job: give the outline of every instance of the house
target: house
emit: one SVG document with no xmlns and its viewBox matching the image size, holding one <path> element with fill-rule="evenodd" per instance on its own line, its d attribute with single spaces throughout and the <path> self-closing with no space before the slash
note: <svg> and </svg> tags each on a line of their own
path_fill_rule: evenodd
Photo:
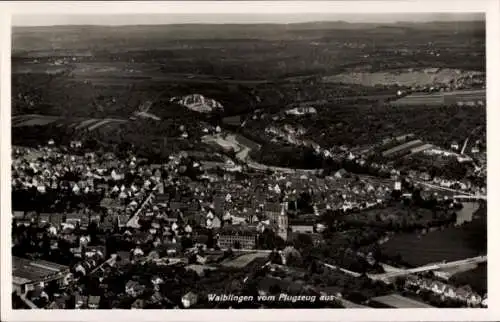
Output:
<svg viewBox="0 0 500 322">
<path fill-rule="evenodd" d="M 314 246 L 318 246 L 319 245 L 324 241 L 323 236 L 322 234 L 318 233 L 313 233 L 309 235 L 311 238 Z"/>
<path fill-rule="evenodd" d="M 131 306 L 131 309 L 143 309 L 145 303 L 143 299 L 138 299 L 136 300 L 135 300 Z"/>
<path fill-rule="evenodd" d="M 184 308 L 188 308 L 196 304 L 198 300 L 198 295 L 193 292 L 189 292 L 183 296 L 181 300 L 184 307 Z"/>
<path fill-rule="evenodd" d="M 119 228 L 125 227 L 129 219 L 129 216 L 125 214 L 120 214 L 116 216 L 117 223 Z"/>
<path fill-rule="evenodd" d="M 157 276 L 158 277 L 155 277 L 151 279 L 151 283 L 153 284 L 155 290 L 158 291 L 160 287 L 160 285 L 164 283 L 163 279 Z"/>
<path fill-rule="evenodd" d="M 58 228 L 62 225 L 63 221 L 64 214 L 60 213 L 50 213 L 48 217 L 48 222 L 55 227 Z"/>
<path fill-rule="evenodd" d="M 58 310 L 67 308 L 66 307 L 66 298 L 59 297 L 61 298 L 57 298 L 48 305 L 47 309 Z"/>
<path fill-rule="evenodd" d="M 109 215 L 105 217 L 104 218 L 100 225 L 100 228 L 105 231 L 109 232 L 113 231 L 116 222 L 116 218 L 113 216 L 109 216 Z"/>
<path fill-rule="evenodd" d="M 182 251 L 182 246 L 180 243 L 174 242 L 168 242 L 163 245 L 163 246 L 168 256 L 173 256 L 177 254 Z M 175 240 L 174 238 L 173 240 Z"/>
<path fill-rule="evenodd" d="M 450 298 L 454 298 L 456 297 L 456 293 L 454 288 L 449 286 L 445 286 L 444 288 L 443 295 L 446 297 Z"/>
<path fill-rule="evenodd" d="M 311 222 L 311 224 L 305 223 L 294 223 L 296 224 L 291 224 L 290 226 L 292 233 L 303 233 L 312 234 L 314 231 L 314 226 Z"/>
<path fill-rule="evenodd" d="M 140 295 L 145 290 L 145 286 L 140 284 L 139 282 L 130 280 L 131 281 L 128 281 L 125 287 L 125 291 L 129 296 L 136 297 Z"/>
<path fill-rule="evenodd" d="M 165 300 L 164 299 L 162 295 L 159 291 L 155 291 L 151 297 L 149 298 L 149 302 L 153 304 L 163 304 L 161 303 Z"/>
<path fill-rule="evenodd" d="M 213 216 L 213 218 L 212 219 L 208 218 L 208 216 L 207 214 L 206 227 L 209 228 L 217 229 L 220 228 L 222 225 L 222 223 L 218 216 Z"/>
<path fill-rule="evenodd" d="M 105 246 L 87 246 L 86 249 L 85 256 L 88 258 L 93 258 L 97 260 L 98 261 L 103 260 L 105 257 L 106 250 Z"/>
<path fill-rule="evenodd" d="M 98 309 L 99 307 L 100 300 L 100 296 L 94 296 L 90 295 L 88 299 L 88 308 L 91 309 Z"/>
<path fill-rule="evenodd" d="M 88 302 L 88 298 L 87 296 L 83 296 L 79 294 L 75 295 L 75 309 L 80 309 L 87 308 Z"/>
<path fill-rule="evenodd" d="M 144 256 L 144 253 L 142 249 L 138 246 L 137 245 L 135 249 L 133 249 L 132 253 L 134 257 L 140 257 Z"/>
<path fill-rule="evenodd" d="M 81 222 L 81 218 L 83 217 L 83 214 L 77 213 L 70 213 L 66 215 L 66 220 L 65 222 L 67 223 L 75 226 Z"/>
<path fill-rule="evenodd" d="M 184 206 L 182 202 L 172 201 L 169 204 L 170 211 L 171 210 L 173 211 L 180 210 L 184 209 Z"/>
<path fill-rule="evenodd" d="M 70 272 L 70 267 L 42 260 L 30 260 L 13 256 L 12 261 L 13 289 L 20 294 L 23 294 L 30 290 L 34 289 L 38 286 L 44 286 L 46 282 L 55 281 L 61 286 L 63 285 L 66 278 Z"/>
<path fill-rule="evenodd" d="M 341 169 L 337 171 L 334 175 L 334 177 L 338 179 L 338 178 L 342 178 L 346 176 L 347 175 L 347 171 L 345 169 Z"/>
<path fill-rule="evenodd" d="M 75 273 L 78 272 L 83 275 L 86 275 L 87 271 L 85 267 L 80 263 L 78 263 L 74 268 Z"/>
<path fill-rule="evenodd" d="M 166 223 L 169 227 L 170 226 L 177 223 L 178 219 L 179 218 L 175 216 L 173 217 L 167 217 L 162 219 L 166 222 Z"/>
<path fill-rule="evenodd" d="M 456 291 L 456 299 L 462 302 L 467 302 L 467 297 L 468 299 L 469 292 L 463 288 L 458 288 Z"/>
<path fill-rule="evenodd" d="M 481 306 L 484 307 L 488 307 L 488 299 L 486 294 L 481 302 Z"/>
<path fill-rule="evenodd" d="M 431 290 L 433 293 L 441 295 L 442 294 L 445 292 L 445 285 L 443 283 L 439 282 L 433 282 L 432 285 Z"/>
<path fill-rule="evenodd" d="M 467 298 L 467 304 L 471 306 L 480 306 L 482 302 L 482 297 L 475 293 L 470 293 Z"/>
<path fill-rule="evenodd" d="M 100 214 L 92 214 L 90 217 L 90 221 L 98 225 L 99 225 L 99 224 L 101 220 L 101 218 Z"/>
<path fill-rule="evenodd" d="M 303 287 L 299 284 L 295 282 L 286 281 L 286 280 L 273 277 L 264 277 L 259 281 L 258 286 L 258 291 L 259 295 L 275 295 L 279 293 L 284 292 L 290 294 L 290 295 L 295 294 L 299 294 L 303 291 Z"/>
<path fill-rule="evenodd" d="M 13 211 L 13 219 L 18 219 L 16 220 L 24 219 L 25 215 L 26 214 L 22 211 Z M 40 219 L 42 216 L 42 214 L 40 214 Z"/>
<path fill-rule="evenodd" d="M 130 252 L 126 251 L 118 251 L 117 254 L 117 263 L 119 263 L 121 265 L 125 265 L 131 262 L 131 256 Z"/>
<path fill-rule="evenodd" d="M 233 248 L 240 249 L 254 249 L 256 245 L 258 235 L 258 231 L 255 229 L 245 225 L 229 225 L 222 227 L 219 231 L 219 240 L 218 238 L 219 247 L 223 249 L 229 249 Z"/>
</svg>

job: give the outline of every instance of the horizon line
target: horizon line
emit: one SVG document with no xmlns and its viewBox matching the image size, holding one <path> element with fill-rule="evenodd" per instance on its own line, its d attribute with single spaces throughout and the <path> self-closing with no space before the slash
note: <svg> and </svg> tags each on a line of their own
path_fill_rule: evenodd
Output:
<svg viewBox="0 0 500 322">
<path fill-rule="evenodd" d="M 342 20 L 315 20 L 299 22 L 189 22 L 181 23 L 183 22 L 167 23 L 154 23 L 150 24 L 146 23 L 126 24 L 100 24 L 96 23 L 92 24 L 75 24 L 31 25 L 12 25 L 11 28 L 29 28 L 52 27 L 131 27 L 148 26 L 152 27 L 157 26 L 178 26 L 201 25 L 236 25 L 240 26 L 251 25 L 293 25 L 314 24 L 335 23 L 339 23 L 355 25 L 370 24 L 386 25 L 409 24 L 421 24 L 444 23 L 486 23 L 485 19 L 464 20 L 458 19 L 460 20 L 440 20 L 418 21 L 411 20 L 405 21 L 379 22 L 375 21 L 353 22 Z"/>
</svg>

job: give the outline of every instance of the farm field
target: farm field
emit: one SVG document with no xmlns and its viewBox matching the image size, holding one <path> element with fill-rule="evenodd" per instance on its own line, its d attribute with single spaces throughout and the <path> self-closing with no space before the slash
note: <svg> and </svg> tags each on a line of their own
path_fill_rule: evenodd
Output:
<svg viewBox="0 0 500 322">
<path fill-rule="evenodd" d="M 317 109 L 318 116 L 289 118 L 286 122 L 301 124 L 306 130 L 305 139 L 326 147 L 342 145 L 352 148 L 374 144 L 388 136 L 412 132 L 424 142 L 444 147 L 454 140 L 463 142 L 471 129 L 485 122 L 485 109 L 472 109 L 467 106 L 423 106 L 419 103 L 395 107 L 387 103 L 397 98 L 398 82 L 410 81 L 417 75 L 423 84 L 435 79 L 446 81 L 451 79 L 484 74 L 484 24 L 418 24 L 373 30 L 372 24 L 307 24 L 285 26 L 232 26 L 233 37 L 227 37 L 227 30 L 218 26 L 199 27 L 195 25 L 106 28 L 89 26 L 81 30 L 63 27 L 43 29 L 20 28 L 13 31 L 12 78 L 12 114 L 31 114 L 58 115 L 68 118 L 80 117 L 89 121 L 88 125 L 71 125 L 71 129 L 87 129 L 100 141 L 107 140 L 96 132 L 117 136 L 113 143 L 125 139 L 130 142 L 133 133 L 154 132 L 154 139 L 144 135 L 140 142 L 135 138 L 136 145 L 156 151 L 165 148 L 164 138 L 180 138 L 179 123 L 186 125 L 200 120 L 169 99 L 199 93 L 224 105 L 224 112 L 203 120 L 232 130 L 244 121 L 246 126 L 238 128 L 240 133 L 258 142 L 265 152 L 255 161 L 280 167 L 317 168 L 320 161 L 304 162 L 307 151 L 273 143 L 258 135 L 274 121 L 270 116 L 283 110 L 303 105 Z M 129 119 L 145 102 L 152 100 L 152 104 L 142 123 L 126 122 L 117 130 L 116 122 L 104 122 L 111 118 Z M 431 39 L 439 57 L 421 51 L 420 45 Z M 360 77 L 367 83 L 353 83 L 344 76 L 358 73 L 373 75 Z M 266 118 L 250 121 L 255 110 L 267 114 Z M 28 126 L 56 123 L 39 120 L 24 123 Z M 380 78 L 388 84 L 373 87 L 372 78 Z M 140 129 L 142 125 L 157 126 L 156 130 Z M 189 128 L 189 140 L 198 130 Z M 403 44 L 405 55 L 396 52 Z M 48 76 L 47 71 L 58 71 Z M 462 59 L 473 56 L 479 59 Z M 23 127 L 22 121 L 15 125 Z"/>
<path fill-rule="evenodd" d="M 440 93 L 424 94 L 412 94 L 391 102 L 392 106 L 409 105 L 440 105 L 455 104 L 459 102 L 472 102 L 476 103 L 479 101 L 486 102 L 486 90 L 472 90 L 470 91 L 456 91 Z"/>
<path fill-rule="evenodd" d="M 464 103 L 471 102 L 472 103 L 483 102 L 478 105 L 484 105 L 486 101 L 486 90 L 472 90 L 468 91 L 460 91 L 444 93 L 445 104 L 450 104 L 462 102 Z"/>
<path fill-rule="evenodd" d="M 238 114 L 237 116 L 227 117 L 223 119 L 223 123 L 229 125 L 235 126 L 239 126 L 241 123 L 241 118 Z"/>
<path fill-rule="evenodd" d="M 103 119 L 87 119 L 79 118 L 69 119 L 55 116 L 33 115 L 23 115 L 19 116 L 13 116 L 12 119 L 11 124 L 13 128 L 19 127 L 40 126 L 48 125 L 54 123 L 57 125 L 65 126 L 77 130 L 84 130 L 91 131 L 110 123 L 122 123 L 127 122 L 127 120 L 115 119 L 111 118 Z"/>
<path fill-rule="evenodd" d="M 246 266 L 255 260 L 259 258 L 264 258 L 268 256 L 270 254 L 264 253 L 252 253 L 248 254 L 245 254 L 229 260 L 222 263 L 222 266 L 237 268 L 242 268 Z"/>
<path fill-rule="evenodd" d="M 445 101 L 444 100 L 444 96 L 440 93 L 435 94 L 419 94 L 411 95 L 407 96 L 395 101 L 390 103 L 395 106 L 408 105 L 412 106 L 413 105 L 443 105 Z"/>
<path fill-rule="evenodd" d="M 343 73 L 338 75 L 325 77 L 324 80 L 328 82 L 334 82 L 360 84 L 366 86 L 401 84 L 401 86 L 427 86 L 436 83 L 448 83 L 470 75 L 480 75 L 481 73 L 473 71 L 465 71 L 446 69 L 435 71 L 431 68 L 426 68 L 428 69 L 416 70 L 411 69 L 387 72 L 359 72 Z"/>
<path fill-rule="evenodd" d="M 424 145 L 424 143 L 420 140 L 414 140 L 407 142 L 382 152 L 383 157 L 389 157 L 395 154 L 400 154 L 410 150 Z"/>
</svg>

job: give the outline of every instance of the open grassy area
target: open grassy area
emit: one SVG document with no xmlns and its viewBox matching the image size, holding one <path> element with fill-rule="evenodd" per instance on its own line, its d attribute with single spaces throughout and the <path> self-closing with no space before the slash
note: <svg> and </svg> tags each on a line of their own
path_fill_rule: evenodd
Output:
<svg viewBox="0 0 500 322">
<path fill-rule="evenodd" d="M 459 227 L 451 227 L 440 230 L 434 231 L 420 237 L 412 233 L 394 235 L 387 243 L 382 245 L 382 253 L 392 258 L 401 257 L 402 262 L 412 266 L 420 266 L 425 264 L 437 262 L 459 260 L 480 255 L 486 253 L 486 245 L 484 241 L 486 232 L 486 219 L 482 218 L 463 225 Z"/>
<path fill-rule="evenodd" d="M 456 274 L 450 279 L 451 283 L 458 286 L 463 286 L 468 285 L 472 287 L 472 289 L 482 294 L 487 293 L 487 264 L 480 264 L 478 267 L 472 270 Z"/>
</svg>

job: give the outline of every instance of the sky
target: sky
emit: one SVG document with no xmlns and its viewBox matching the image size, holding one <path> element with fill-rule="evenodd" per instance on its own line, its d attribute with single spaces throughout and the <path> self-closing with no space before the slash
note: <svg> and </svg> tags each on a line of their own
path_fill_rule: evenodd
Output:
<svg viewBox="0 0 500 322">
<path fill-rule="evenodd" d="M 295 23 L 317 21 L 338 21 L 340 20 L 353 23 L 360 22 L 389 23 L 401 21 L 416 22 L 439 21 L 457 21 L 484 20 L 484 14 L 476 13 L 425 13 L 413 14 L 409 13 L 373 14 L 349 14 L 320 13 L 316 14 L 155 14 L 134 14 L 108 15 L 104 14 L 96 15 L 23 15 L 19 14 L 12 16 L 12 26 L 41 26 L 64 25 L 150 25 L 173 24 L 203 23 L 207 24 L 226 23 L 239 23 L 243 24 L 260 23 Z"/>
</svg>

